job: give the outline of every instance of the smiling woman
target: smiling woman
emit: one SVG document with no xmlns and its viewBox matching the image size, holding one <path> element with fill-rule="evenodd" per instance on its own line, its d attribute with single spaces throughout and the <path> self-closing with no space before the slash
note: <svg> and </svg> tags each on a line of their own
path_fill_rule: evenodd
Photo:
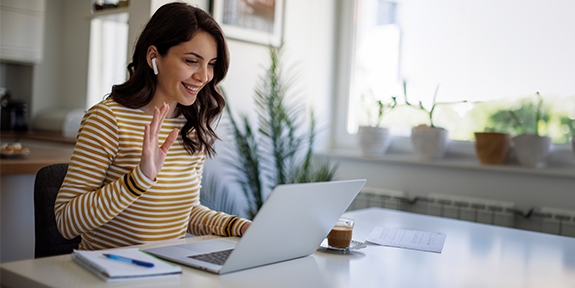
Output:
<svg viewBox="0 0 575 288">
<path fill-rule="evenodd" d="M 540 92 L 556 114 L 575 110 L 575 82 L 571 80 L 575 74 L 575 58 L 571 56 L 575 48 L 575 32 L 564 27 L 574 27 L 575 19 L 569 11 L 575 11 L 575 2 L 567 0 L 542 1 L 499 0 L 477 1 L 435 0 L 386 1 L 356 0 L 341 5 L 349 5 L 348 9 L 341 9 L 342 52 L 340 62 L 344 64 L 338 102 L 340 115 L 348 115 L 336 124 L 338 146 L 352 146 L 354 137 L 348 137 L 354 133 L 361 115 L 357 109 L 360 96 L 367 91 L 374 91 L 382 100 L 394 95 L 402 96 L 402 82 L 406 81 L 410 99 L 414 103 L 421 101 L 425 107 L 430 108 L 436 87 L 440 86 L 437 96 L 437 102 L 457 102 L 467 100 L 467 104 L 445 105 L 437 108 L 435 123 L 451 131 L 449 135 L 460 140 L 471 140 L 475 131 L 482 131 L 489 113 L 479 114 L 472 109 L 492 103 L 501 107 L 511 107 L 518 104 L 514 101 Z M 412 110 L 408 112 L 396 108 L 395 115 L 386 116 L 387 126 L 408 128 L 422 123 L 424 115 Z M 565 130 L 558 124 L 549 130 L 558 131 Z M 574 119 L 575 115 L 565 115 Z"/>
<path fill-rule="evenodd" d="M 221 113 L 225 102 L 216 85 L 226 76 L 229 63 L 227 45 L 220 27 L 207 12 L 182 2 L 175 2 L 160 7 L 149 20 L 137 41 L 131 61 L 128 65 L 129 79 L 122 84 L 113 86 L 109 97 L 90 108 L 83 118 L 66 177 L 58 193 L 55 206 L 56 221 L 61 234 L 68 239 L 81 236 L 82 240 L 78 248 L 82 250 L 95 250 L 139 244 L 154 241 L 183 238 L 188 233 L 195 235 L 214 234 L 224 236 L 241 236 L 250 225 L 248 220 L 209 209 L 200 203 L 199 198 L 203 169 L 206 158 L 215 154 L 214 142 L 217 137 L 212 126 Z"/>
</svg>

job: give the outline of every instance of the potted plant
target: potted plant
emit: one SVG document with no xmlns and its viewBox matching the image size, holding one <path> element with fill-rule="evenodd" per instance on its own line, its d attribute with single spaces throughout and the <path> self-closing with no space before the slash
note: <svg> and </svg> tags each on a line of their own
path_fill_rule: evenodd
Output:
<svg viewBox="0 0 575 288">
<path fill-rule="evenodd" d="M 475 150 L 480 163 L 490 165 L 500 165 L 505 163 L 511 149 L 511 137 L 509 133 L 498 132 L 488 129 L 484 132 L 475 132 Z"/>
<path fill-rule="evenodd" d="M 389 128 L 381 126 L 382 119 L 386 115 L 387 111 L 394 109 L 397 105 L 397 101 L 396 96 L 391 96 L 389 102 L 386 102 L 381 99 L 375 97 L 372 91 L 368 91 L 370 92 L 361 96 L 361 104 L 366 117 L 366 125 L 358 125 L 357 137 L 362 155 L 368 157 L 377 157 L 383 155 L 389 147 L 391 143 L 391 138 L 389 134 Z"/>
<path fill-rule="evenodd" d="M 531 117 L 526 116 L 522 117 L 518 115 L 518 111 L 510 110 L 509 113 L 512 120 L 525 129 L 520 134 L 512 138 L 513 143 L 518 162 L 524 166 L 534 168 L 539 168 L 547 166 L 547 160 L 552 147 L 552 141 L 550 136 L 540 136 L 539 129 L 540 122 L 545 122 L 548 120 L 548 116 L 543 111 L 543 100 L 539 92 L 536 92 L 537 100 L 536 105 L 527 106 L 528 108 L 523 110 L 535 110 L 527 115 L 535 115 L 534 119 Z M 530 118 L 533 119 L 533 122 L 528 122 Z"/>
<path fill-rule="evenodd" d="M 269 46 L 270 64 L 256 85 L 254 99 L 256 103 L 257 125 L 252 124 L 248 115 L 242 114 L 237 121 L 233 115 L 228 101 L 226 107 L 230 122 L 229 131 L 233 138 L 234 146 L 230 154 L 230 164 L 235 167 L 237 180 L 241 185 L 248 201 L 248 215 L 253 218 L 262 206 L 269 192 L 278 184 L 330 181 L 334 179 L 337 169 L 337 165 L 332 165 L 328 160 L 317 157 L 313 154 L 313 150 L 317 133 L 317 121 L 312 111 L 309 117 L 310 121 L 307 132 L 301 130 L 306 118 L 305 110 L 300 101 L 291 92 L 289 84 L 294 83 L 290 77 L 286 79 L 283 69 L 282 53 L 283 42 L 279 47 Z"/>
<path fill-rule="evenodd" d="M 411 141 L 414 151 L 419 159 L 426 160 L 438 159 L 443 158 L 446 151 L 449 139 L 447 130 L 441 127 L 435 127 L 433 120 L 433 114 L 437 105 L 436 99 L 439 85 L 436 88 L 432 102 L 432 105 L 430 109 L 424 107 L 421 101 L 419 101 L 419 105 L 415 105 L 409 102 L 407 98 L 406 83 L 404 80 L 403 85 L 405 104 L 409 106 L 420 110 L 424 112 L 428 115 L 428 124 L 422 124 L 412 128 L 411 135 Z"/>
</svg>

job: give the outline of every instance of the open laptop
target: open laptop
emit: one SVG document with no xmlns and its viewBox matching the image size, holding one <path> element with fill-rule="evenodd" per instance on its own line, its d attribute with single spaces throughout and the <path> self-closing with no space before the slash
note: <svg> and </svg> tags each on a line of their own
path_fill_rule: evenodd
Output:
<svg viewBox="0 0 575 288">
<path fill-rule="evenodd" d="M 161 258 L 178 263 L 218 274 L 222 274 L 311 255 L 319 246 L 334 225 L 354 199 L 366 182 L 366 179 L 352 180 L 278 185 L 270 194 L 254 218 L 250 227 L 241 238 L 220 238 L 190 243 L 145 249 L 145 251 Z M 211 259 L 205 259 L 215 255 L 224 255 L 219 263 Z"/>
</svg>

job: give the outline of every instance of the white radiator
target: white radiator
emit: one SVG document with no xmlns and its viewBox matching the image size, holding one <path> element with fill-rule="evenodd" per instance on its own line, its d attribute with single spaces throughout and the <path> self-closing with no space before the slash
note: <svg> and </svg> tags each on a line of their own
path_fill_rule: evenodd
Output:
<svg viewBox="0 0 575 288">
<path fill-rule="evenodd" d="M 368 187 L 364 187 L 358 195 L 350 205 L 348 210 L 353 210 L 366 208 L 373 207 L 381 207 L 390 209 L 401 210 L 402 206 L 401 200 L 406 197 L 406 193 L 402 191 L 383 189 Z"/>
<path fill-rule="evenodd" d="M 460 196 L 455 195 L 439 194 L 432 193 L 428 195 L 427 214 L 482 223 L 490 224 L 509 227 L 513 227 L 515 223 L 515 203 L 511 202 Z"/>
<path fill-rule="evenodd" d="M 557 208 L 547 207 L 543 207 L 540 209 L 540 213 L 543 218 L 542 228 L 542 232 L 555 234 L 567 236 L 575 237 L 575 211 Z"/>
</svg>

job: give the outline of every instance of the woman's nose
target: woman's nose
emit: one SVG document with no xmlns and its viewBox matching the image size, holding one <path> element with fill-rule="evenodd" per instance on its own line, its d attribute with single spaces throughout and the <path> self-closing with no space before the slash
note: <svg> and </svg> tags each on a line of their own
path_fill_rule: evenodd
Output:
<svg viewBox="0 0 575 288">
<path fill-rule="evenodd" d="M 208 68 L 206 67 L 202 67 L 193 73 L 192 78 L 197 81 L 204 83 L 206 83 L 208 80 L 209 75 L 208 74 Z"/>
</svg>

